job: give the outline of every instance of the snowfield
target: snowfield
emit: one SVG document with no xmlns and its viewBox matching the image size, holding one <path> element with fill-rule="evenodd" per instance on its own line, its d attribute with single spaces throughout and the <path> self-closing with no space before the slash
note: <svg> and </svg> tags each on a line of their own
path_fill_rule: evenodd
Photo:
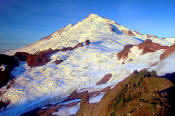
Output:
<svg viewBox="0 0 175 116">
<path fill-rule="evenodd" d="M 6 54 L 13 54 L 18 51 L 22 51 L 32 53 L 39 51 L 45 50 L 50 48 L 55 49 L 71 46 L 72 47 L 78 43 L 83 42 L 86 40 L 90 40 L 90 45 L 81 47 L 72 51 L 60 52 L 55 53 L 50 56 L 51 61 L 45 65 L 32 68 L 28 66 L 26 62 L 21 62 L 19 66 L 12 71 L 12 75 L 15 76 L 15 83 L 10 89 L 6 90 L 7 92 L 0 97 L 0 99 L 9 99 L 11 103 L 6 110 L 2 110 L 0 113 L 0 116 L 17 116 L 33 109 L 49 104 L 56 102 L 62 98 L 68 97 L 72 91 L 76 90 L 81 91 L 86 90 L 91 91 L 98 91 L 108 86 L 114 87 L 117 83 L 121 81 L 131 74 L 135 70 L 139 71 L 145 68 L 150 68 L 154 63 L 159 62 L 157 65 L 156 70 L 159 75 L 162 75 L 168 72 L 171 73 L 173 68 L 167 68 L 170 64 L 175 63 L 173 60 L 175 55 L 173 55 L 167 59 L 160 62 L 160 55 L 165 52 L 163 49 L 152 53 L 140 54 L 143 52 L 136 46 L 132 47 L 127 59 L 117 59 L 117 52 L 121 51 L 125 45 L 130 44 L 135 45 L 140 43 L 147 39 L 151 39 L 153 42 L 158 43 L 162 45 L 172 45 L 174 41 L 167 41 L 162 39 L 156 38 L 146 38 L 146 36 L 139 34 L 135 36 L 129 36 L 123 33 L 122 30 L 130 30 L 110 20 L 100 17 L 92 13 L 90 16 L 77 24 L 73 26 L 69 25 L 60 31 L 53 33 L 49 39 L 45 39 L 37 42 L 29 46 L 24 47 L 19 49 L 7 52 Z M 62 116 L 67 116 L 76 114 L 79 108 L 80 103 L 72 107 L 68 108 L 62 109 L 58 112 L 53 113 L 53 115 Z M 104 75 L 111 73 L 112 75 L 111 79 L 105 84 L 101 85 L 96 85 L 96 81 L 97 82 L 102 79 Z M 100 101 L 104 94 L 102 93 L 97 96 L 90 99 L 90 103 L 94 103 Z M 60 59 L 65 60 L 60 64 L 55 64 L 55 60 Z"/>
<path fill-rule="evenodd" d="M 168 72 L 169 74 L 175 72 L 174 70 L 175 62 L 175 53 L 172 53 L 170 56 L 163 60 L 158 63 L 158 64 L 151 68 L 153 70 L 155 70 L 157 75 L 159 76 L 163 76 L 167 74 Z"/>
</svg>

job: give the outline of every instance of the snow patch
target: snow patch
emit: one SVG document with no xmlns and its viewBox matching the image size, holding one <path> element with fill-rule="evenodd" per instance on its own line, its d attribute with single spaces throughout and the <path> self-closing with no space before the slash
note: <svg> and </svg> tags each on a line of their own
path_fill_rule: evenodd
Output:
<svg viewBox="0 0 175 116">
<path fill-rule="evenodd" d="M 66 108 L 62 108 L 57 112 L 52 113 L 52 115 L 57 116 L 68 116 L 75 115 L 79 109 L 80 107 L 80 103 L 78 103 L 78 104 L 73 106 L 73 107 Z"/>
<path fill-rule="evenodd" d="M 106 93 L 102 92 L 100 94 L 94 97 L 92 97 L 89 99 L 89 103 L 95 103 L 100 102 L 101 98 L 102 99 L 105 94 Z"/>
<path fill-rule="evenodd" d="M 67 105 L 71 103 L 78 102 L 82 101 L 80 100 L 82 99 L 75 99 L 65 102 L 57 104 L 58 105 Z"/>
<path fill-rule="evenodd" d="M 5 71 L 6 67 L 7 66 L 2 64 L 0 67 L 0 71 Z"/>
<path fill-rule="evenodd" d="M 174 68 L 175 64 L 175 53 L 172 54 L 165 59 L 161 61 L 155 66 L 153 70 L 156 70 L 157 75 L 160 76 L 166 75 L 167 73 L 171 73 L 175 72 Z"/>
</svg>

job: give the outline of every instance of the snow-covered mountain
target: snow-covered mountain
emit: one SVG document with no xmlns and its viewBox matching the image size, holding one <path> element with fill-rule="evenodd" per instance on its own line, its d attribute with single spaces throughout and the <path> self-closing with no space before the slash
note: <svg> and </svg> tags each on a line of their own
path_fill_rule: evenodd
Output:
<svg viewBox="0 0 175 116">
<path fill-rule="evenodd" d="M 87 90 L 90 92 L 100 91 L 107 87 L 114 87 L 119 82 L 126 78 L 136 70 L 139 71 L 144 69 L 155 70 L 161 75 L 174 71 L 169 71 L 172 69 L 164 71 L 160 68 L 166 68 L 166 66 L 174 64 L 173 63 L 174 54 L 169 56 L 172 50 L 162 60 L 160 56 L 165 53 L 168 48 L 174 44 L 175 38 L 170 38 L 162 39 L 155 36 L 140 34 L 139 32 L 130 30 L 121 25 L 120 25 L 113 21 L 99 16 L 95 14 L 91 14 L 85 19 L 75 25 L 69 25 L 38 41 L 30 45 L 4 53 L 8 55 L 13 55 L 17 52 L 26 52 L 32 55 L 41 55 L 40 52 L 50 49 L 51 53 L 49 53 L 49 60 L 42 65 L 30 66 L 28 60 L 20 61 L 19 66 L 15 67 L 10 73 L 14 77 L 13 84 L 9 82 L 8 84 L 0 89 L 1 93 L 4 93 L 0 96 L 1 102 L 10 101 L 10 102 L 6 108 L 1 110 L 0 115 L 13 116 L 20 115 L 28 111 L 51 104 L 58 104 L 63 101 L 74 91 L 81 92 Z M 52 115 L 65 116 L 74 115 L 79 108 L 80 99 L 76 99 L 78 104 L 74 105 L 76 107 L 70 107 L 70 109 L 66 107 L 59 111 L 62 113 L 56 112 Z M 96 102 L 104 96 L 105 92 L 101 92 L 99 95 L 90 97 L 90 102 L 92 103 Z M 111 74 L 110 78 L 106 77 L 108 81 L 100 82 L 106 74 Z M 10 83 L 11 87 L 6 87 Z M 167 65 L 163 65 L 165 61 Z M 2 63 L 3 70 L 5 68 Z"/>
<path fill-rule="evenodd" d="M 132 31 L 128 29 L 121 25 L 120 25 L 113 21 L 105 18 L 103 18 L 95 14 L 90 14 L 88 17 L 75 25 L 70 24 L 67 26 L 55 32 L 49 36 L 39 41 L 25 47 L 7 52 L 7 54 L 13 54 L 18 51 L 21 51 L 30 53 L 34 53 L 38 51 L 46 50 L 50 48 L 55 49 L 65 47 L 72 47 L 76 45 L 78 43 L 83 42 L 86 40 L 90 40 L 91 42 L 95 42 L 99 41 L 104 42 L 100 44 L 106 47 L 113 48 L 112 44 L 113 45 L 114 45 L 116 50 L 116 44 L 119 49 L 121 49 L 123 45 L 132 44 L 137 44 L 144 41 L 146 39 L 150 39 L 154 42 L 159 43 L 163 45 L 170 45 L 174 42 L 174 38 L 164 39 L 160 39 L 155 36 L 141 34 L 135 31 Z"/>
</svg>

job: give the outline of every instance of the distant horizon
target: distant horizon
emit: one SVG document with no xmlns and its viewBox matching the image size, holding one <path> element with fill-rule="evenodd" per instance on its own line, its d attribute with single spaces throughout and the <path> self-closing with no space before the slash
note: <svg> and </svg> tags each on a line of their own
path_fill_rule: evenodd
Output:
<svg viewBox="0 0 175 116">
<path fill-rule="evenodd" d="M 109 18 L 107 19 L 113 20 L 119 24 L 124 26 L 129 29 L 133 30 L 137 30 L 139 33 L 143 34 L 156 35 L 160 38 L 166 37 L 167 38 L 171 37 L 175 37 L 174 26 L 175 28 L 175 22 L 174 24 L 175 17 L 174 10 L 175 12 L 174 4 L 175 6 L 175 1 L 171 0 L 167 1 L 161 0 L 153 0 L 155 1 L 149 0 L 146 1 L 142 0 L 105 0 L 102 2 L 99 0 L 82 0 L 84 1 L 78 0 L 36 0 L 38 1 L 32 0 L 28 1 L 24 0 L 0 0 L 0 39 L 1 37 L 0 44 L 0 53 L 6 52 L 6 51 L 19 48 L 37 41 L 44 37 L 49 35 L 56 31 L 69 24 L 73 24 L 74 25 L 85 18 L 90 14 L 96 14 L 102 17 Z"/>
</svg>

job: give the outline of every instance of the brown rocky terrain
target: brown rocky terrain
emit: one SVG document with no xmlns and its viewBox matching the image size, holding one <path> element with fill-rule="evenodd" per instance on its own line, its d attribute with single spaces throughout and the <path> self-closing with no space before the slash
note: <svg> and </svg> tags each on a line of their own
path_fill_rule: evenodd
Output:
<svg viewBox="0 0 175 116">
<path fill-rule="evenodd" d="M 161 61 L 162 60 L 166 58 L 172 53 L 175 51 L 175 44 L 173 45 L 166 49 L 166 50 L 160 57 Z"/>
<path fill-rule="evenodd" d="M 49 55 L 53 53 L 53 50 L 51 49 L 47 49 L 49 50 L 42 51 L 32 54 L 28 55 L 27 57 L 27 61 L 28 65 L 32 67 L 41 66 L 45 64 L 50 61 L 49 57 L 51 56 Z"/>
<path fill-rule="evenodd" d="M 123 59 L 122 58 L 124 59 L 128 57 L 128 53 L 130 52 L 130 48 L 131 48 L 135 45 L 125 45 L 123 50 L 117 53 L 118 60 L 119 59 Z"/>
<path fill-rule="evenodd" d="M 173 82 L 172 82 L 165 78 L 161 78 L 156 76 L 155 72 L 150 73 L 146 71 L 141 71 L 141 72 L 133 74 L 118 84 L 104 96 L 100 102 L 98 103 L 89 104 L 88 99 L 86 95 L 84 96 L 80 105 L 80 109 L 77 114 L 76 116 L 164 116 L 171 115 L 175 114 L 171 111 L 168 110 L 173 106 L 167 101 L 174 99 L 173 97 L 168 90 L 172 88 L 174 86 Z"/>
<path fill-rule="evenodd" d="M 27 55 L 27 62 L 29 66 L 34 67 L 40 66 L 44 65 L 50 61 L 50 55 L 55 53 L 58 52 L 63 51 L 63 52 L 67 51 L 71 51 L 79 47 L 83 47 L 83 43 L 78 43 L 76 46 L 72 47 L 64 47 L 61 49 L 56 49 L 54 50 L 50 49 L 42 51 L 36 52 L 37 53 Z M 63 60 L 58 59 L 58 60 L 54 62 L 58 64 L 64 61 L 61 61 Z M 87 39 L 84 43 L 86 44 L 84 45 L 89 45 L 90 41 L 88 40 Z"/>
<path fill-rule="evenodd" d="M 135 36 L 135 34 L 130 30 L 126 31 L 128 30 L 122 30 L 122 32 L 130 36 Z"/>
<path fill-rule="evenodd" d="M 145 35 L 147 38 L 151 38 L 152 37 L 152 38 L 158 38 L 158 36 L 155 35 L 142 34 L 136 31 L 136 30 L 132 31 L 131 30 L 121 30 L 123 33 L 127 34 L 128 36 L 136 36 L 136 34 L 139 34 L 139 35 Z M 133 32 L 135 32 L 134 34 Z M 136 33 L 136 34 L 135 33 Z"/>
<path fill-rule="evenodd" d="M 137 45 L 139 48 L 139 49 L 143 49 L 142 55 L 143 54 L 151 52 L 154 52 L 161 49 L 166 49 L 169 47 L 167 46 L 163 46 L 159 44 L 155 43 L 148 39 L 144 41 L 144 42 Z"/>
<path fill-rule="evenodd" d="M 96 85 L 104 84 L 108 81 L 109 81 L 112 76 L 112 74 L 106 74 L 101 80 L 96 83 Z"/>
<path fill-rule="evenodd" d="M 124 59 L 128 57 L 128 53 L 131 52 L 130 49 L 131 48 L 134 46 L 138 46 L 138 48 L 143 50 L 142 54 L 149 53 L 150 52 L 154 52 L 161 49 L 168 49 L 168 46 L 163 46 L 159 44 L 155 43 L 148 39 L 144 41 L 144 42 L 137 45 L 128 45 L 124 46 L 124 49 L 117 54 L 118 59 Z"/>
</svg>

